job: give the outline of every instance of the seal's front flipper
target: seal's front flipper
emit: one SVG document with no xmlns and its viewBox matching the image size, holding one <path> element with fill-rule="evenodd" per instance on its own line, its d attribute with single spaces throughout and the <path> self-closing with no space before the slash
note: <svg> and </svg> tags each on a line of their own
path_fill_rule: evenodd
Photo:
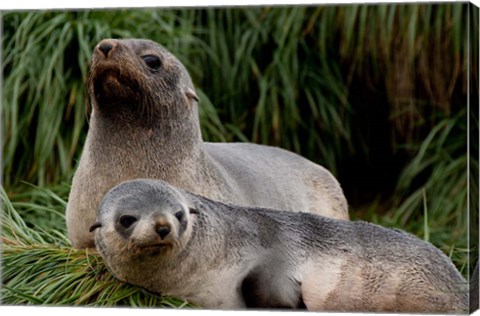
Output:
<svg viewBox="0 0 480 316">
<path fill-rule="evenodd" d="M 260 309 L 264 308 L 287 309 L 306 309 L 301 293 L 301 284 L 288 278 L 287 279 L 279 280 L 286 274 L 271 274 L 272 270 L 272 266 L 266 266 L 262 267 L 260 266 L 253 269 L 244 279 L 241 285 L 241 294 L 247 308 L 251 308 Z"/>
</svg>

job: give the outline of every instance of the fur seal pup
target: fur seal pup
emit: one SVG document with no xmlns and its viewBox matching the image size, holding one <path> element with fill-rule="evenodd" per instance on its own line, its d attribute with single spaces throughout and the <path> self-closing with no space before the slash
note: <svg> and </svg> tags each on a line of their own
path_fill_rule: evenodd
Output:
<svg viewBox="0 0 480 316">
<path fill-rule="evenodd" d="M 446 255 L 432 245 L 404 232 L 367 223 L 332 219 L 307 213 L 239 207 L 214 201 L 174 187 L 162 181 L 149 179 L 127 181 L 111 189 L 102 200 L 97 221 L 91 228 L 95 235 L 97 249 L 114 275 L 121 280 L 161 294 L 179 297 L 211 309 L 274 308 L 303 308 L 316 311 L 458 313 L 468 311 L 468 288 L 463 278 Z"/>
<path fill-rule="evenodd" d="M 93 236 L 88 230 L 89 226 L 95 219 L 99 202 L 105 193 L 114 186 L 126 180 L 138 178 L 149 178 L 160 179 L 187 190 L 216 200 L 247 206 L 272 207 L 284 210 L 300 209 L 335 218 L 348 219 L 348 206 L 340 186 L 335 178 L 324 168 L 296 154 L 277 148 L 245 143 L 206 143 L 202 141 L 197 105 L 198 101 L 190 76 L 180 61 L 159 44 L 148 40 L 134 39 L 123 40 L 105 39 L 94 48 L 88 85 L 89 97 L 92 109 L 86 142 L 73 180 L 66 211 L 67 235 L 75 248 L 94 247 Z"/>
</svg>

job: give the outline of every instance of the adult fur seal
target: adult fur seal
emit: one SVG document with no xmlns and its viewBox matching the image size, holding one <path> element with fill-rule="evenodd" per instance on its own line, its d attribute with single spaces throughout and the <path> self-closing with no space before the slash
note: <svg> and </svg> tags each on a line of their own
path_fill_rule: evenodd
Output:
<svg viewBox="0 0 480 316">
<path fill-rule="evenodd" d="M 300 213 L 240 207 L 211 200 L 174 187 L 162 181 L 141 179 L 124 182 L 107 193 L 100 206 L 97 222 L 90 228 L 95 231 L 96 246 L 109 268 L 119 279 L 161 294 L 177 296 L 206 308 L 223 309 L 264 308 L 304 308 L 317 311 L 460 313 L 468 310 L 468 289 L 464 280 L 447 256 L 430 244 L 402 231 L 383 228 L 373 224 L 332 219 L 307 213 Z"/>
<path fill-rule="evenodd" d="M 68 237 L 76 248 L 93 247 L 93 235 L 88 230 L 89 226 L 95 219 L 99 201 L 109 189 L 125 180 L 140 178 L 160 179 L 179 187 L 216 200 L 247 206 L 273 207 L 284 210 L 300 209 L 335 218 L 348 219 L 348 207 L 340 185 L 327 170 L 293 153 L 278 148 L 242 143 L 206 143 L 202 141 L 198 115 L 197 98 L 189 74 L 179 60 L 160 45 L 148 40 L 133 39 L 123 40 L 106 39 L 100 42 L 94 49 L 88 87 L 92 110 L 87 138 L 79 164 L 73 179 L 66 214 Z"/>
</svg>

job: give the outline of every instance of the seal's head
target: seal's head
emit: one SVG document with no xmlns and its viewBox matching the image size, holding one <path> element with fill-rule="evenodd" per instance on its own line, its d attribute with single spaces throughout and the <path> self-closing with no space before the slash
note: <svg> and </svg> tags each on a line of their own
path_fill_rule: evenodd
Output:
<svg viewBox="0 0 480 316">
<path fill-rule="evenodd" d="M 121 120 L 125 123 L 141 122 L 145 125 L 145 118 L 156 120 L 160 119 L 179 106 L 182 107 L 178 112 L 183 114 L 187 112 L 183 107 L 196 106 L 198 99 L 194 91 L 190 76 L 180 61 L 162 46 L 152 41 L 143 39 L 104 39 L 95 46 L 92 56 L 92 61 L 87 88 L 89 93 L 89 102 L 93 110 L 103 114 L 106 118 Z"/>
<path fill-rule="evenodd" d="M 155 261 L 157 264 L 170 259 L 181 251 L 189 241 L 194 220 L 191 214 L 197 212 L 181 192 L 161 181 L 146 180 L 134 180 L 123 182 L 112 189 L 106 194 L 101 203 L 96 223 L 91 226 L 90 230 L 95 232 L 95 241 L 98 250 L 110 266 L 115 270 L 115 266 L 140 261 Z"/>
</svg>

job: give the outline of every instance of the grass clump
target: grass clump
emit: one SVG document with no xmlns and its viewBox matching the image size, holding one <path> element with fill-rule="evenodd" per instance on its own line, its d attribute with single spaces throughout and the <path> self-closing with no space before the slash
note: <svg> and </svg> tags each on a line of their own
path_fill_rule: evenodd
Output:
<svg viewBox="0 0 480 316">
<path fill-rule="evenodd" d="M 2 300 L 3 304 L 24 305 L 38 304 L 45 305 L 118 306 L 143 307 L 187 307 L 187 303 L 174 298 L 162 297 L 142 289 L 117 280 L 108 270 L 99 255 L 85 250 L 76 250 L 66 246 L 56 247 L 47 244 L 41 245 L 19 245 L 14 241 L 4 239 L 2 248 L 3 256 L 3 273 Z"/>
<path fill-rule="evenodd" d="M 30 191 L 31 199 L 38 201 L 33 203 L 11 202 L 3 188 L 1 192 L 3 205 L 1 246 L 2 258 L 2 280 L 1 295 L 3 304 L 24 305 L 36 304 L 47 305 L 117 306 L 146 307 L 192 307 L 194 306 L 175 298 L 161 296 L 117 280 L 108 270 L 99 254 L 93 250 L 72 248 L 66 236 L 64 215 L 56 211 L 55 207 L 64 207 L 65 201 L 50 190 L 35 189 Z M 31 208 L 48 215 L 49 210 L 53 216 L 49 217 L 50 227 L 43 227 L 37 224 L 33 227 L 28 222 L 36 222 L 37 214 L 27 213 L 23 216 L 28 220 L 23 219 L 19 212 L 27 211 Z M 29 195 L 25 191 L 20 199 L 24 199 Z M 39 191 L 41 195 L 41 202 L 38 202 Z"/>
<path fill-rule="evenodd" d="M 209 141 L 251 141 L 290 149 L 324 165 L 336 175 L 347 179 L 355 173 L 342 174 L 342 166 L 352 157 L 363 163 L 372 163 L 374 159 L 391 159 L 401 144 L 414 144 L 425 137 L 440 120 L 458 112 L 466 103 L 467 68 L 473 82 L 478 82 L 478 63 L 468 52 L 469 47 L 474 51 L 478 45 L 478 37 L 471 36 L 471 43 L 465 40 L 469 21 L 478 20 L 478 10 L 472 10 L 472 19 L 468 19 L 469 5 L 465 3 L 437 4 L 262 7 L 235 8 L 106 10 L 84 11 L 9 12 L 3 15 L 4 79 L 3 109 L 5 184 L 14 186 L 18 178 L 41 186 L 67 180 L 71 176 L 83 144 L 87 128 L 83 88 L 93 47 L 104 37 L 139 37 L 148 38 L 163 44 L 183 62 L 191 74 L 201 99 L 200 113 L 204 138 Z M 380 142 L 385 151 L 378 153 L 371 147 Z"/>
</svg>

